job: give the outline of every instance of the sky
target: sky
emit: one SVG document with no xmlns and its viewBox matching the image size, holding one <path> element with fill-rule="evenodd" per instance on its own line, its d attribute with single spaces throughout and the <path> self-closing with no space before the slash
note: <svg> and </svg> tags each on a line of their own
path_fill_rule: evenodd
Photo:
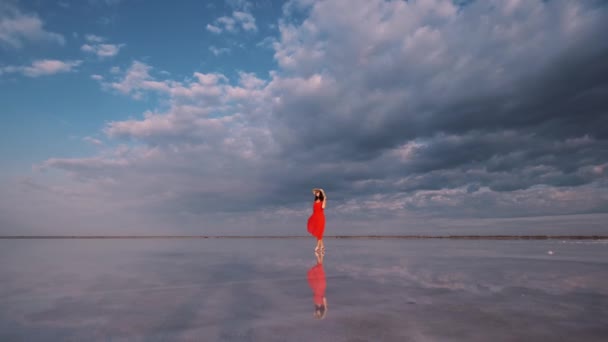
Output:
<svg viewBox="0 0 608 342">
<path fill-rule="evenodd" d="M 608 6 L 604 1 L 516 0 L 459 1 L 437 0 L 393 0 L 183 1 L 103 0 L 69 1 L 1 0 L 0 13 L 0 234 L 198 234 L 305 235 L 312 204 L 312 187 L 323 187 L 328 194 L 326 234 L 608 234 L 608 55 Z"/>
</svg>

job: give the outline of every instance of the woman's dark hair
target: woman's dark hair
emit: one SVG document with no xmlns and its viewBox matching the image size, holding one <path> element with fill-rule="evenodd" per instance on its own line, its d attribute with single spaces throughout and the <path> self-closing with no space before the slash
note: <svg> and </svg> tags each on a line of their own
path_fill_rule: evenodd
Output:
<svg viewBox="0 0 608 342">
<path fill-rule="evenodd" d="M 325 200 L 324 199 L 323 193 L 321 192 L 320 192 L 316 195 L 315 196 L 315 202 L 318 198 L 321 201 Z"/>
</svg>

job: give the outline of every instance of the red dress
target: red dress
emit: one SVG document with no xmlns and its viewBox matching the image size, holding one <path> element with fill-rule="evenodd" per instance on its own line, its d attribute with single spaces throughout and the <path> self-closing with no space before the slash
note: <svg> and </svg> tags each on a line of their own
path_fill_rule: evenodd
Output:
<svg viewBox="0 0 608 342">
<path fill-rule="evenodd" d="M 322 264 L 318 264 L 311 268 L 307 273 L 307 277 L 309 285 L 313 292 L 313 302 L 318 305 L 322 305 L 326 290 L 326 280 L 324 270 Z"/>
<path fill-rule="evenodd" d="M 322 206 L 322 202 L 313 202 L 313 213 L 309 218 L 307 224 L 307 229 L 310 234 L 320 240 L 322 239 L 324 233 L 325 223 L 325 219 L 324 212 Z"/>
</svg>

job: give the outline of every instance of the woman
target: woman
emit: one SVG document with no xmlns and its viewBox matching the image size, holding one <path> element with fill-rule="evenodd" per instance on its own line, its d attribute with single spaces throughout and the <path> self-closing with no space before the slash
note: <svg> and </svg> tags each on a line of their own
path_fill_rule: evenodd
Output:
<svg viewBox="0 0 608 342">
<path fill-rule="evenodd" d="M 311 235 L 317 239 L 317 244 L 315 248 L 315 253 L 319 252 L 324 253 L 325 249 L 324 244 L 322 239 L 323 237 L 325 226 L 325 218 L 324 211 L 326 204 L 327 197 L 326 196 L 323 189 L 316 188 L 311 191 L 314 193 L 313 212 L 309 218 L 307 223 L 307 227 L 308 231 Z"/>
<path fill-rule="evenodd" d="M 326 280 L 325 273 L 323 267 L 323 255 L 317 252 L 317 264 L 310 269 L 307 273 L 307 278 L 309 285 L 313 292 L 313 301 L 315 309 L 313 316 L 318 319 L 322 319 L 325 318 L 327 311 L 327 300 L 325 295 L 326 291 Z"/>
</svg>

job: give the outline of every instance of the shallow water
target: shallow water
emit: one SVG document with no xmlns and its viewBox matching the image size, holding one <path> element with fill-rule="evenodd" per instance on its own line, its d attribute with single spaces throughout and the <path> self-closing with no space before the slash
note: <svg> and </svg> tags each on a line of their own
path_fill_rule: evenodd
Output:
<svg viewBox="0 0 608 342">
<path fill-rule="evenodd" d="M 312 292 L 307 281 L 307 271 L 317 263 L 313 253 L 314 241 L 298 239 L 205 240 L 0 240 L 0 341 L 379 341 L 608 341 L 608 244 L 604 241 L 380 240 L 326 240 L 327 250 L 323 263 L 326 276 L 328 310 L 324 320 L 315 320 Z"/>
</svg>

